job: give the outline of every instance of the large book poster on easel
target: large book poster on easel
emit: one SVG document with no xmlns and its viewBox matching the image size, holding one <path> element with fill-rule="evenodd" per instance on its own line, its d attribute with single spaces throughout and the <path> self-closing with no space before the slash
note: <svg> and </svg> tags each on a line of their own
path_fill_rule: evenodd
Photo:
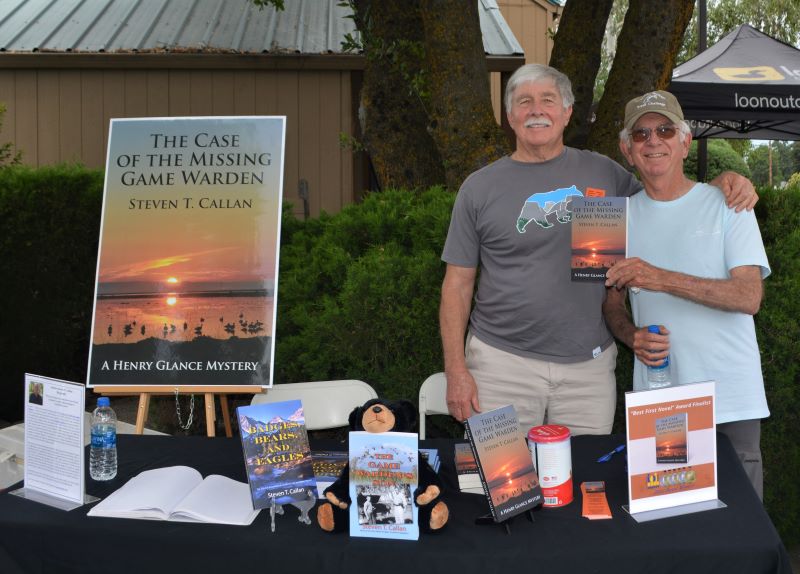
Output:
<svg viewBox="0 0 800 574">
<path fill-rule="evenodd" d="M 143 391 L 192 386 L 272 386 L 285 131 L 285 117 L 197 117 L 112 120 L 109 138 L 87 386 L 134 386 Z"/>
</svg>

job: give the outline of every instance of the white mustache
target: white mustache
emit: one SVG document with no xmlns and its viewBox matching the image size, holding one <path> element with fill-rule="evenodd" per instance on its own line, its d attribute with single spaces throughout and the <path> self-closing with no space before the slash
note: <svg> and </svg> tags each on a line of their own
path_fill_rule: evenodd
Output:
<svg viewBox="0 0 800 574">
<path fill-rule="evenodd" d="M 529 119 L 524 123 L 524 127 L 550 127 L 552 124 L 552 122 L 546 119 L 542 118 L 536 119 Z"/>
</svg>

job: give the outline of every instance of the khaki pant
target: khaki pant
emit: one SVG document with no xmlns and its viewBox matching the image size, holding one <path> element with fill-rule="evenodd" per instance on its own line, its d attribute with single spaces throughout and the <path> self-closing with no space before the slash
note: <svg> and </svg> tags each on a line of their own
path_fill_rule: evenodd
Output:
<svg viewBox="0 0 800 574">
<path fill-rule="evenodd" d="M 760 445 L 760 429 L 761 423 L 760 419 L 752 419 L 719 424 L 716 429 L 730 439 L 746 473 L 759 498 L 763 501 L 763 466 Z"/>
<path fill-rule="evenodd" d="M 595 359 L 571 364 L 556 363 L 518 356 L 495 348 L 468 334 L 466 348 L 466 365 L 476 382 L 481 410 L 486 411 L 512 404 L 515 409 L 523 431 L 527 434 L 528 428 L 545 424 L 556 424 L 568 427 L 573 435 L 588 434 L 607 434 L 611 432 L 616 404 L 615 364 L 617 353 L 616 345 L 612 344 Z"/>
</svg>

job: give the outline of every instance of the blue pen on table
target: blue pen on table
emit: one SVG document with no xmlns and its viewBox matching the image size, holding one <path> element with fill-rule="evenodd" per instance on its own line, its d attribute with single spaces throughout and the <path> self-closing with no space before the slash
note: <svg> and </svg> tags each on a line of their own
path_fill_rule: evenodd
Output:
<svg viewBox="0 0 800 574">
<path fill-rule="evenodd" d="M 625 444 L 621 444 L 615 448 L 611 451 L 597 459 L 598 463 L 608 462 L 616 453 L 620 452 L 625 449 Z"/>
</svg>

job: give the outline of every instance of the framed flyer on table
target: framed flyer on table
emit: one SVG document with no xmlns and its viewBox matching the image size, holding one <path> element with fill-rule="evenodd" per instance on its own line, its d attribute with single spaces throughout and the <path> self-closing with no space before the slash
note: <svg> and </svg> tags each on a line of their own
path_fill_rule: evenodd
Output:
<svg viewBox="0 0 800 574">
<path fill-rule="evenodd" d="M 261 388 L 272 385 L 285 130 L 285 117 L 195 117 L 112 120 L 109 137 L 87 387 L 127 386 L 144 392 L 181 387 L 199 391 L 227 386 Z"/>
<path fill-rule="evenodd" d="M 726 506 L 718 498 L 716 433 L 715 414 L 715 382 L 709 381 L 654 390 L 626 393 L 627 450 L 628 458 L 629 513 L 639 522 Z"/>
</svg>

